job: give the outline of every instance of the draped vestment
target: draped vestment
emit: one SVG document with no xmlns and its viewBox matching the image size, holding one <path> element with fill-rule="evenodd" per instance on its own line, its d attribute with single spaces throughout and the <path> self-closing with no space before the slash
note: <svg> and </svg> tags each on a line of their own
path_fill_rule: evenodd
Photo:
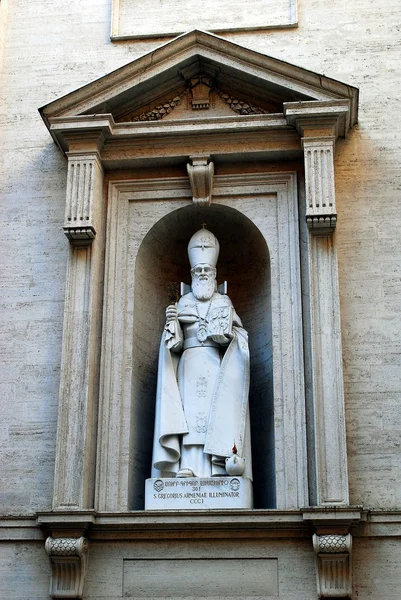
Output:
<svg viewBox="0 0 401 600">
<path fill-rule="evenodd" d="M 230 336 L 216 335 L 207 338 L 203 345 L 198 341 L 199 314 L 194 296 L 190 293 L 183 296 L 177 304 L 178 320 L 166 325 L 161 342 L 159 356 L 154 441 L 152 465 L 152 477 L 173 477 L 181 467 L 191 468 L 196 476 L 224 475 L 224 459 L 231 455 L 234 442 L 240 456 L 246 458 L 245 477 L 252 478 L 249 414 L 248 404 L 249 384 L 249 359 L 248 336 L 233 308 L 228 296 L 215 293 L 212 298 L 209 311 L 232 310 L 232 332 Z M 201 466 L 203 455 L 210 457 L 208 471 Z M 195 454 L 201 457 L 193 464 L 186 464 Z"/>
</svg>

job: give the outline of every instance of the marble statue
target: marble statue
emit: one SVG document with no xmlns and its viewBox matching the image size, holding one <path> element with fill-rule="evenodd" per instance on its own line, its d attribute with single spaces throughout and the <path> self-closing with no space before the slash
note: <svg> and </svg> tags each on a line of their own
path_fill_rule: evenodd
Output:
<svg viewBox="0 0 401 600">
<path fill-rule="evenodd" d="M 166 310 L 166 322 L 160 346 L 152 469 L 152 477 L 196 477 L 227 476 L 226 459 L 231 466 L 234 447 L 236 465 L 242 464 L 243 476 L 252 479 L 249 414 L 248 405 L 249 381 L 249 359 L 248 336 L 228 296 L 217 292 L 216 275 L 216 266 L 219 253 L 219 243 L 213 233 L 204 228 L 195 233 L 189 241 L 188 250 L 192 278 L 191 291 L 183 295 L 176 304 L 169 305 Z"/>
</svg>

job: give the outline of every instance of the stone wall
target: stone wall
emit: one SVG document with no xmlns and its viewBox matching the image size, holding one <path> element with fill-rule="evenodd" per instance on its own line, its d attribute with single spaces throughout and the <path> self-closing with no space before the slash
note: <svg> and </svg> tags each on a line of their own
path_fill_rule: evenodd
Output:
<svg viewBox="0 0 401 600">
<path fill-rule="evenodd" d="M 0 408 L 0 505 L 5 515 L 28 515 L 51 509 L 56 434 L 65 274 L 69 246 L 61 230 L 65 204 L 66 161 L 50 137 L 36 109 L 130 61 L 164 41 L 159 38 L 110 42 L 111 0 L 64 0 L 35 2 L 2 0 L 0 6 L 0 49 L 2 70 L 0 92 L 1 275 L 0 290 L 1 337 Z M 257 51 L 346 82 L 360 89 L 359 124 L 345 141 L 337 142 L 336 189 L 338 220 L 336 235 L 339 264 L 348 450 L 351 503 L 377 509 L 401 509 L 401 319 L 401 247 L 399 240 L 401 217 L 398 205 L 401 186 L 400 160 L 401 156 L 398 104 L 401 81 L 399 61 L 401 7 L 386 0 L 345 2 L 341 0 L 298 0 L 299 22 L 298 28 L 225 34 L 227 39 Z M 6 598 L 46 598 L 49 567 L 42 542 L 8 543 L 3 548 L 5 555 L 2 571 L 7 573 Z M 366 538 L 355 545 L 355 580 L 360 600 L 382 597 L 397 600 L 401 581 L 396 581 L 395 567 L 384 573 L 381 567 L 394 557 L 396 541 Z M 88 581 L 96 580 L 96 565 L 102 566 L 102 550 L 96 550 Z M 305 599 L 314 597 L 313 586 L 308 584 Z M 16 590 L 17 581 L 23 581 L 24 591 Z"/>
</svg>

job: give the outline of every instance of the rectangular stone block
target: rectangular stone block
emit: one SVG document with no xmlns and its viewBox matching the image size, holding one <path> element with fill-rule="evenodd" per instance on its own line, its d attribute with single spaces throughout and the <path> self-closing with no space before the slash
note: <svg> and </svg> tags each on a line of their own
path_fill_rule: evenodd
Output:
<svg viewBox="0 0 401 600">
<path fill-rule="evenodd" d="M 278 597 L 278 559 L 210 558 L 212 559 L 188 559 L 124 560 L 123 585 L 123 596 L 130 598 L 150 598 L 154 600 L 164 598 L 182 598 L 215 599 L 219 598 L 264 599 Z"/>
<path fill-rule="evenodd" d="M 287 27 L 297 25 L 297 6 L 295 0 L 249 0 L 245 5 L 234 5 L 227 0 L 206 0 L 200 3 L 195 0 L 188 0 L 184 3 L 178 3 L 174 0 L 163 2 L 156 0 L 151 0 L 147 3 L 143 3 L 136 0 L 113 0 L 112 36 L 138 37 L 177 34 L 196 28 L 212 31 L 244 30 L 259 28 Z"/>
</svg>

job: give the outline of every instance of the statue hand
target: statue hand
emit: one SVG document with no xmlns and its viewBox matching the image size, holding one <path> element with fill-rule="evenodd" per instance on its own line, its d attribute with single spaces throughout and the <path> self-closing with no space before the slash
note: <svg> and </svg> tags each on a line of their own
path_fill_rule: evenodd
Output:
<svg viewBox="0 0 401 600">
<path fill-rule="evenodd" d="M 166 324 L 170 323 L 177 320 L 178 314 L 176 305 L 172 304 L 166 308 Z"/>
</svg>

